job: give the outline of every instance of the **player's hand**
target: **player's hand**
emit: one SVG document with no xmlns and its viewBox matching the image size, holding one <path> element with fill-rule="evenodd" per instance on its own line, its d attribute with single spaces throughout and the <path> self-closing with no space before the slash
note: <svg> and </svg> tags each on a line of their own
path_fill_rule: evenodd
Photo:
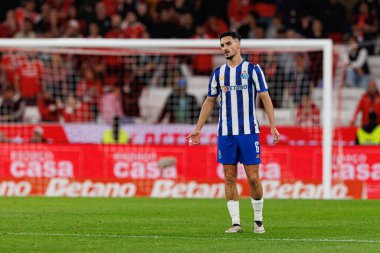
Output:
<svg viewBox="0 0 380 253">
<path fill-rule="evenodd" d="M 186 138 L 187 139 L 190 146 L 195 145 L 201 144 L 200 143 L 201 131 L 197 130 L 195 130 L 189 134 Z"/>
<path fill-rule="evenodd" d="M 280 134 L 276 128 L 277 127 L 271 127 L 271 133 L 273 137 L 273 144 L 277 144 L 279 142 L 280 138 Z"/>
</svg>

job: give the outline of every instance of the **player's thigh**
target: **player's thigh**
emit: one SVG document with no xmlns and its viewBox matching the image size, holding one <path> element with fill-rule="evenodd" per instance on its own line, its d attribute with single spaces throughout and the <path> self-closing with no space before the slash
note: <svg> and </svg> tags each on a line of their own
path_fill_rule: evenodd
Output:
<svg viewBox="0 0 380 253">
<path fill-rule="evenodd" d="M 257 134 L 248 134 L 246 135 L 242 135 L 238 136 L 237 140 L 239 153 L 239 160 L 242 164 L 247 165 L 256 165 L 260 164 L 261 160 L 261 153 L 259 139 L 259 135 Z"/>
<path fill-rule="evenodd" d="M 236 140 L 234 136 L 218 136 L 218 144 L 217 161 L 222 164 L 232 165 L 236 165 L 238 161 L 237 144 Z"/>
</svg>

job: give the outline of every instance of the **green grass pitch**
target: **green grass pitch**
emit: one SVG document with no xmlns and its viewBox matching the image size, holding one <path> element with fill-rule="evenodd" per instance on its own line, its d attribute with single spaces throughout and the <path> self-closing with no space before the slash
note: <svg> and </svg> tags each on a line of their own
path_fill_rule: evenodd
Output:
<svg viewBox="0 0 380 253">
<path fill-rule="evenodd" d="M 267 233 L 260 235 L 252 233 L 253 221 L 253 212 L 249 199 L 241 199 L 240 204 L 242 225 L 244 230 L 242 234 L 225 234 L 224 230 L 231 224 L 224 199 L 161 199 L 139 198 L 126 199 L 96 198 L 31 198 L 0 198 L 0 252 L 163 252 L 335 252 L 380 252 L 380 201 L 356 201 L 352 200 L 332 201 L 310 200 L 264 200 L 264 222 Z"/>
</svg>

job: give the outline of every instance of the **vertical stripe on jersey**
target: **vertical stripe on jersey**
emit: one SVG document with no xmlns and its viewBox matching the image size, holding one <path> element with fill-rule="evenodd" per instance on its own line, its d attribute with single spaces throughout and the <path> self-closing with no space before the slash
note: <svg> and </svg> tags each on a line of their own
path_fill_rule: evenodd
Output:
<svg viewBox="0 0 380 253">
<path fill-rule="evenodd" d="M 217 96 L 218 94 L 217 84 L 216 77 L 216 72 L 217 70 L 213 72 L 210 78 L 208 89 L 208 96 Z"/>
<path fill-rule="evenodd" d="M 252 76 L 254 83 L 254 84 L 256 88 L 256 92 L 260 91 L 260 88 L 259 79 L 254 65 L 253 67 Z"/>
<path fill-rule="evenodd" d="M 249 98 L 249 119 L 250 129 L 250 133 L 255 133 L 254 118 L 254 110 L 253 112 L 254 103 L 255 103 L 253 99 L 254 99 L 253 95 L 256 91 L 255 86 L 255 84 L 253 80 L 253 75 L 254 69 L 253 71 L 253 66 L 250 62 L 248 66 L 248 71 L 249 77 L 252 77 L 250 80 L 248 87 L 248 91 L 249 95 L 248 100 Z"/>
<path fill-rule="evenodd" d="M 240 133 L 240 130 L 239 133 L 240 134 L 251 134 L 250 125 L 249 117 L 250 119 L 249 107 L 249 81 L 249 77 L 250 77 L 248 69 L 249 63 L 245 61 L 242 65 L 242 72 L 248 74 L 248 78 L 241 78 L 243 87 L 245 84 L 248 88 L 243 90 L 242 90 L 243 110 L 243 133 Z M 240 113 L 239 116 L 240 118 Z"/>
<path fill-rule="evenodd" d="M 256 99 L 257 91 L 256 91 L 252 93 L 253 97 L 253 114 L 252 116 L 254 121 L 254 125 L 255 133 L 259 133 L 259 128 L 256 116 Z M 255 72 L 254 70 L 253 72 Z"/>
<path fill-rule="evenodd" d="M 227 112 L 226 93 L 224 88 L 223 90 L 223 88 L 225 84 L 225 74 L 226 64 L 225 64 L 221 66 L 219 70 L 219 75 L 215 75 L 217 76 L 215 77 L 219 79 L 219 83 L 221 90 L 220 92 L 221 96 L 221 108 L 220 106 L 221 113 L 219 121 L 219 133 L 224 136 L 227 135 L 228 131 L 227 130 Z"/>
<path fill-rule="evenodd" d="M 260 86 L 261 86 L 261 90 L 268 90 L 268 87 L 266 82 L 265 77 L 262 71 L 262 70 L 259 65 L 255 65 L 257 66 L 258 73 L 260 73 L 259 76 L 259 81 L 261 81 Z"/>
<path fill-rule="evenodd" d="M 232 134 L 234 135 L 238 135 L 239 133 L 239 126 L 238 107 L 238 101 L 237 96 L 236 85 L 238 85 L 237 80 L 237 69 L 236 67 L 232 68 L 228 67 L 230 71 L 230 79 L 229 85 L 234 88 L 230 90 L 229 95 L 230 93 L 231 103 L 231 118 Z"/>
<path fill-rule="evenodd" d="M 240 64 L 236 67 L 235 82 L 236 86 L 241 87 L 241 89 L 237 90 L 236 89 L 237 107 L 237 111 L 238 122 L 237 133 L 234 132 L 234 134 L 240 134 L 238 135 L 244 134 L 244 113 L 243 96 L 243 92 L 245 92 L 242 88 L 242 65 L 245 63 L 243 62 L 244 63 Z M 237 121 L 232 121 L 236 123 Z"/>
<path fill-rule="evenodd" d="M 227 92 L 225 93 L 226 99 L 226 110 L 227 128 L 227 135 L 231 135 L 233 134 L 232 129 L 232 124 L 231 109 L 232 105 L 231 104 L 231 92 L 228 92 L 229 87 L 227 88 Z M 225 83 L 224 84 L 226 87 L 229 86 L 230 86 L 230 68 L 225 63 L 225 70 L 224 79 Z"/>
</svg>

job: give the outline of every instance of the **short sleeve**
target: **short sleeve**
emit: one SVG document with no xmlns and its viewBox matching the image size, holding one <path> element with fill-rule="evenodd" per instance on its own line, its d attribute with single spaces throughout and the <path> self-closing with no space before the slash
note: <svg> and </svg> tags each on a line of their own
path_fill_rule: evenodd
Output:
<svg viewBox="0 0 380 253">
<path fill-rule="evenodd" d="M 210 77 L 209 85 L 208 90 L 208 96 L 213 97 L 215 97 L 219 95 L 219 91 L 217 79 L 217 73 L 215 70 Z"/>
<path fill-rule="evenodd" d="M 252 72 L 253 76 L 252 77 L 255 83 L 256 88 L 257 92 L 263 92 L 268 91 L 268 87 L 266 82 L 265 77 L 259 65 L 255 64 L 253 70 L 254 68 L 253 74 Z"/>
</svg>

